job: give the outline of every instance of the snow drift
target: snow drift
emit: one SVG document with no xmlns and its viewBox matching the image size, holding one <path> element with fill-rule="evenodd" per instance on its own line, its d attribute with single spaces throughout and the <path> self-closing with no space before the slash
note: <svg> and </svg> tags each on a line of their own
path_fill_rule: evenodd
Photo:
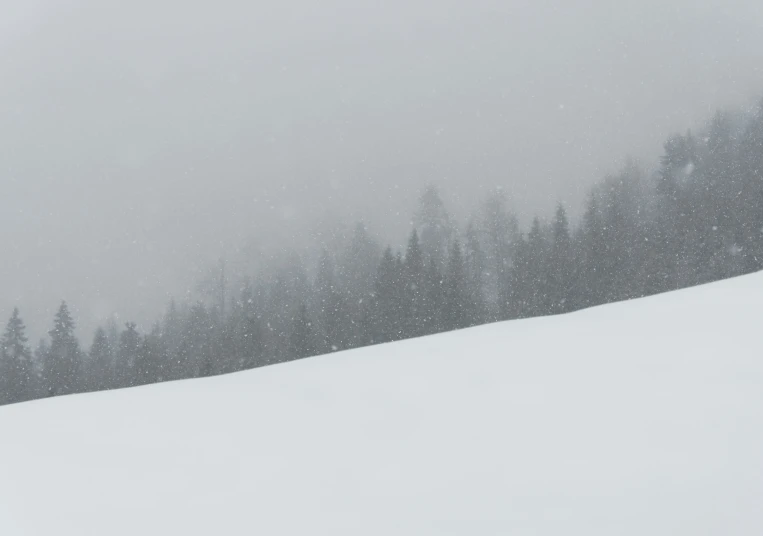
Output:
<svg viewBox="0 0 763 536">
<path fill-rule="evenodd" d="M 759 535 L 763 529 L 763 273 L 683 291 L 556 317 L 510 322 L 309 359 L 221 377 L 32 402 L 0 408 L 0 535 L 89 535 L 427 535 Z"/>
</svg>

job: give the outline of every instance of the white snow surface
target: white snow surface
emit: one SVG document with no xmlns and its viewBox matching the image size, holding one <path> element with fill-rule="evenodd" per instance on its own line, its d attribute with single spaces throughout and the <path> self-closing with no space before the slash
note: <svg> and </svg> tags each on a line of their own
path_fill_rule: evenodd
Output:
<svg viewBox="0 0 763 536">
<path fill-rule="evenodd" d="M 0 536 L 170 535 L 647 535 L 763 535 L 763 273 L 710 285 L 561 316 L 510 322 L 325 356 L 225 376 L 32 402 L 0 408 Z"/>
</svg>

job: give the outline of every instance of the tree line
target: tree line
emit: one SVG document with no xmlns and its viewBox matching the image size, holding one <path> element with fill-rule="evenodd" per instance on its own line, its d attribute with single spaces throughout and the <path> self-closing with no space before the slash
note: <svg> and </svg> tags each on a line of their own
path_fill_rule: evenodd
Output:
<svg viewBox="0 0 763 536">
<path fill-rule="evenodd" d="M 572 227 L 561 203 L 548 221 L 537 217 L 523 230 L 500 189 L 490 194 L 463 227 L 452 219 L 436 187 L 428 187 L 420 197 L 409 240 L 403 249 L 383 248 L 361 222 L 344 243 L 323 249 L 311 271 L 296 253 L 276 268 L 236 281 L 234 299 L 226 301 L 223 281 L 222 298 L 177 304 L 173 300 L 162 318 L 145 334 L 132 322 L 119 327 L 114 321 L 98 329 L 88 350 L 82 348 L 75 335 L 75 323 L 65 301 L 56 313 L 49 335 L 32 352 L 18 308 L 14 310 L 0 341 L 0 403 L 226 373 L 315 355 L 458 329 L 490 322 L 562 313 L 606 303 L 640 297 L 753 272 L 763 268 L 763 104 L 748 114 L 718 112 L 696 136 L 690 132 L 669 137 L 656 171 L 647 174 L 635 161 L 628 161 L 619 172 L 605 178 L 590 191 L 581 221 Z"/>
</svg>

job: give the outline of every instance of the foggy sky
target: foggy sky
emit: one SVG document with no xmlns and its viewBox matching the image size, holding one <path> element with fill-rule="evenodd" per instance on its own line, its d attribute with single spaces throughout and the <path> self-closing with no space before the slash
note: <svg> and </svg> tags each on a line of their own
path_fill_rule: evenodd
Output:
<svg viewBox="0 0 763 536">
<path fill-rule="evenodd" d="M 561 199 L 575 214 L 588 187 L 631 155 L 653 162 L 666 135 L 695 126 L 720 107 L 749 105 L 763 88 L 763 6 L 758 1 L 640 1 L 540 2 L 425 0 L 375 2 L 359 0 L 219 1 L 160 0 L 106 1 L 3 0 L 0 36 L 0 322 L 18 304 L 34 338 L 43 335 L 61 298 L 69 301 L 80 323 L 79 333 L 88 344 L 91 328 L 114 311 L 124 320 L 151 321 L 161 312 L 170 294 L 181 295 L 194 284 L 200 267 L 248 242 L 273 247 L 310 241 L 312 223 L 326 219 L 365 220 L 386 239 L 399 241 L 407 231 L 418 192 L 430 181 L 442 186 L 450 210 L 464 217 L 490 187 L 504 186 L 521 218 L 548 211 Z"/>
</svg>

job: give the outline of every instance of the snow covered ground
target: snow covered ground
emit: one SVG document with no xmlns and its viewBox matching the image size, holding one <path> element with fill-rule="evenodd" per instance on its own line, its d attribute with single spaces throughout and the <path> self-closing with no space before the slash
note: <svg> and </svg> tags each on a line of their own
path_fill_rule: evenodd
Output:
<svg viewBox="0 0 763 536">
<path fill-rule="evenodd" d="M 310 359 L 227 376 L 35 402 L 0 408 L 0 536 L 173 535 L 650 535 L 760 535 L 763 531 L 763 273 L 652 298 L 602 307 L 564 316 L 506 323 Z"/>
</svg>

